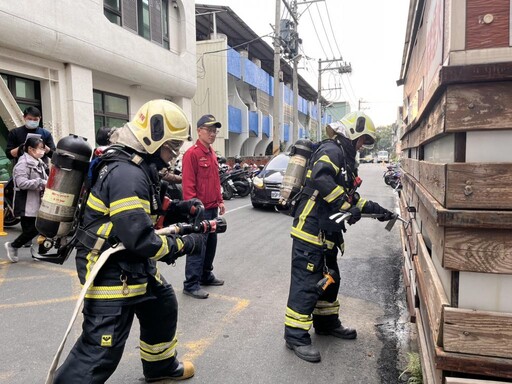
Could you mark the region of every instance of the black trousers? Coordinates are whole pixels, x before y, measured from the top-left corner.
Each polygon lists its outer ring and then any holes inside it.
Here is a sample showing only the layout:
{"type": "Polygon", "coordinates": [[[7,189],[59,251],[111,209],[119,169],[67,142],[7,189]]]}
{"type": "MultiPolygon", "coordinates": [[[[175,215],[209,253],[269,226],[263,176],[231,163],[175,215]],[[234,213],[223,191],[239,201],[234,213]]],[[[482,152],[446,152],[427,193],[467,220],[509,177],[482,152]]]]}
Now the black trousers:
{"type": "Polygon", "coordinates": [[[57,372],[54,384],[96,384],[105,383],[115,370],[122,356],[125,345],[135,314],[139,320],[140,326],[140,350],[144,376],[148,378],[155,378],[168,376],[176,370],[179,364],[175,351],[178,308],[174,290],[169,284],[163,285],[153,282],[151,288],[151,293],[154,298],[132,305],[120,306],[103,306],[95,300],[87,300],[83,311],[84,319],[82,327],[82,334],[75,344],[67,358],[57,372]]]}
{"type": "MultiPolygon", "coordinates": [[[[217,245],[217,233],[209,233],[203,235],[203,246],[201,250],[186,256],[185,274],[184,289],[190,291],[194,291],[200,288],[200,281],[208,281],[214,279],[213,270],[213,262],[215,257],[217,245]]],[[[204,210],[204,220],[212,220],[218,216],[218,208],[204,210]]]]}
{"type": "MultiPolygon", "coordinates": [[[[341,326],[337,309],[337,298],[340,285],[339,278],[333,283],[321,294],[317,290],[316,285],[322,279],[325,266],[335,271],[339,277],[339,268],[337,262],[337,249],[336,245],[332,249],[322,248],[294,238],[293,240],[291,270],[291,280],[285,320],[285,340],[294,345],[311,345],[308,323],[318,330],[330,330],[341,326]],[[313,313],[320,301],[334,309],[334,313],[319,315],[313,313]]],[[[343,241],[340,235],[333,239],[340,247],[343,241]]]]}
{"type": "Polygon", "coordinates": [[[35,225],[36,217],[29,217],[21,216],[21,223],[22,233],[10,244],[14,248],[20,248],[39,234],[38,230],[37,230],[35,225]]]}

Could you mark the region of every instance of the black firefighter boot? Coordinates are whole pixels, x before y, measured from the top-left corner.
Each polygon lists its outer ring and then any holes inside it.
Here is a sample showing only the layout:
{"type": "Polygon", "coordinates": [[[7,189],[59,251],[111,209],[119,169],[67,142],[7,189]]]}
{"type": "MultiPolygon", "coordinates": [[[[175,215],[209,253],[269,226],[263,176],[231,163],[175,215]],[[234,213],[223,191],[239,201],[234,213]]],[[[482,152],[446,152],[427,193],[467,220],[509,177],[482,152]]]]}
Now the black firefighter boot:
{"type": "Polygon", "coordinates": [[[357,332],[356,330],[351,328],[345,327],[342,325],[338,326],[340,327],[330,330],[319,330],[315,329],[315,333],[319,335],[330,335],[343,339],[356,339],[357,337],[357,332]]]}
{"type": "Polygon", "coordinates": [[[286,347],[291,350],[293,350],[296,355],[300,358],[306,361],[311,362],[321,362],[321,357],[320,353],[312,344],[306,345],[294,345],[286,342],[286,347]]]}

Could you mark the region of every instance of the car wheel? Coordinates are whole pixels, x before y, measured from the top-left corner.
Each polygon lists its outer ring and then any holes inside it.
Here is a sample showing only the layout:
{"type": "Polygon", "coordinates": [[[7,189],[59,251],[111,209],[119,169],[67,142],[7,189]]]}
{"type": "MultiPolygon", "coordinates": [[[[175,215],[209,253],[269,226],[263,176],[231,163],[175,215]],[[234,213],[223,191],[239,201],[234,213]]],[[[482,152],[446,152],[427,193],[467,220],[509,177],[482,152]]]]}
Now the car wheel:
{"type": "Polygon", "coordinates": [[[264,207],[264,204],[252,202],[252,206],[257,209],[260,209],[264,207]]]}

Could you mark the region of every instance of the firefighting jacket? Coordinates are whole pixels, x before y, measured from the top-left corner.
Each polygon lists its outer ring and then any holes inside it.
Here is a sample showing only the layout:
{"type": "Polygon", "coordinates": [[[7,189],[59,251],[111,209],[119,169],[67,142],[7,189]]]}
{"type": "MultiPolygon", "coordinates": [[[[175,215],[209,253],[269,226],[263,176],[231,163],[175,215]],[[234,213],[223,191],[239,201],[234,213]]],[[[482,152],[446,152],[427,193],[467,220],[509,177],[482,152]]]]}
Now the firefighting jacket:
{"type": "Polygon", "coordinates": [[[306,175],[305,187],[299,200],[292,227],[291,236],[298,239],[314,245],[321,246],[325,245],[325,234],[334,233],[340,233],[344,228],[344,222],[339,224],[329,219],[331,215],[342,210],[346,210],[355,204],[361,211],[365,211],[366,200],[360,198],[356,191],[358,184],[357,168],[355,162],[354,149],[329,139],[322,142],[319,147],[311,156],[306,175]]]}
{"type": "Polygon", "coordinates": [[[151,180],[149,167],[139,156],[133,155],[133,161],[110,161],[100,165],[98,174],[87,200],[81,228],[82,232],[97,237],[99,246],[93,248],[85,246],[83,241],[77,248],[76,266],[81,284],[84,284],[101,252],[120,242],[126,249],[113,254],[99,272],[86,295],[86,299],[95,299],[111,302],[140,300],[147,292],[148,279],[162,283],[155,261],[175,256],[184,246],[180,238],[161,235],[156,235],[153,226],[151,204],[154,198],[151,185],[158,180],[151,180]]]}

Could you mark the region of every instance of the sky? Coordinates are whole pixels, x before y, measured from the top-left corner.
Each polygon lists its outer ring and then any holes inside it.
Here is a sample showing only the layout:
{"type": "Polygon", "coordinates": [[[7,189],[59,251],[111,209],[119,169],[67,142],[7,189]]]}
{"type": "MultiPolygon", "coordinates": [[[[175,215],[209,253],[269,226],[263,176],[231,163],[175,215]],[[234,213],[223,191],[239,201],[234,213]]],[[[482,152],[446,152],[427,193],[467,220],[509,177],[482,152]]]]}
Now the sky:
{"type": "MultiPolygon", "coordinates": [[[[351,64],[352,70],[350,74],[338,75],[333,71],[325,71],[322,76],[322,94],[328,101],[346,101],[350,103],[352,112],[360,108],[371,117],[376,126],[390,125],[396,121],[398,107],[402,105],[402,87],[397,87],[396,82],[400,76],[409,4],[409,0],[326,0],[313,3],[301,4],[304,0],[297,0],[299,16],[298,32],[302,41],[302,52],[303,58],[299,64],[299,73],[316,90],[318,85],[318,60],[343,58],[344,62],[351,64]],[[340,86],[342,90],[323,90],[340,86]]],[[[197,0],[197,4],[221,5],[229,7],[260,36],[271,33],[275,18],[276,0],[197,0]]],[[[281,13],[286,19],[291,17],[281,1],[281,13]]],[[[271,45],[271,39],[264,39],[271,45]]]]}

